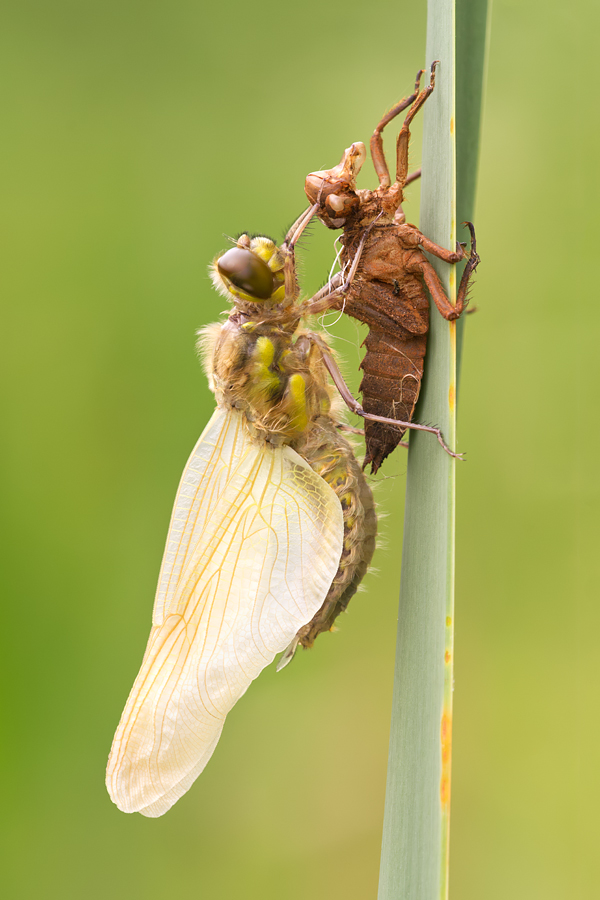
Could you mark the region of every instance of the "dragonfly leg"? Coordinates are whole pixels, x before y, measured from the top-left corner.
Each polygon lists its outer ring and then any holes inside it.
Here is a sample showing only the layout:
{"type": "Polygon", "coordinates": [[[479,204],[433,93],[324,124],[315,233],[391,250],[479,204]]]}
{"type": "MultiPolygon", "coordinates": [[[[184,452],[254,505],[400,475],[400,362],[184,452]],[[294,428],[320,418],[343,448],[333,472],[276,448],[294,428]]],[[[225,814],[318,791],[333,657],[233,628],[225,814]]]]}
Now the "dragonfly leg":
{"type": "Polygon", "coordinates": [[[309,223],[317,212],[319,208],[318,204],[314,204],[303,212],[293,224],[288,231],[282,245],[282,249],[286,255],[284,266],[285,291],[287,296],[297,296],[297,284],[294,246],[309,223]]]}
{"type": "MultiPolygon", "coordinates": [[[[470,280],[480,261],[480,258],[476,250],[476,241],[475,230],[473,224],[469,222],[462,223],[468,227],[471,235],[471,246],[468,259],[462,275],[457,296],[457,310],[460,306],[461,311],[465,308],[468,302],[468,291],[470,280]]],[[[472,308],[469,312],[474,312],[476,308],[472,308]]]]}
{"type": "Polygon", "coordinates": [[[282,247],[288,250],[292,249],[305,229],[319,209],[318,203],[309,207],[297,218],[288,231],[284,240],[282,247]]]}
{"type": "Polygon", "coordinates": [[[310,337],[320,348],[325,366],[329,373],[342,398],[350,410],[366,420],[379,422],[388,425],[394,426],[403,431],[407,429],[422,431],[434,434],[445,452],[454,458],[463,460],[463,454],[459,454],[452,451],[445,442],[442,435],[441,429],[412,422],[403,421],[368,413],[364,411],[347,386],[330,349],[319,336],[314,334],[310,337]]]}
{"type": "MultiPolygon", "coordinates": [[[[345,423],[338,423],[336,426],[337,429],[346,433],[350,433],[356,435],[364,437],[364,429],[360,429],[350,426],[345,423]]],[[[408,449],[408,442],[400,441],[396,446],[401,446],[408,449]]]]}
{"type": "Polygon", "coordinates": [[[408,174],[405,182],[405,186],[406,186],[417,180],[421,177],[422,173],[422,169],[420,168],[409,174],[408,174]]]}
{"type": "Polygon", "coordinates": [[[338,273],[316,294],[303,303],[302,316],[314,315],[335,307],[341,300],[353,281],[360,262],[366,239],[377,218],[364,231],[348,272],[345,278],[342,272],[338,273]]]}
{"type": "Polygon", "coordinates": [[[412,104],[416,99],[419,93],[420,83],[424,70],[419,70],[415,83],[414,92],[408,97],[403,99],[385,114],[376,127],[370,141],[370,149],[373,162],[380,183],[380,187],[385,188],[390,187],[391,181],[388,166],[384,155],[382,134],[384,127],[397,116],[401,112],[412,104]]]}
{"type": "MultiPolygon", "coordinates": [[[[462,275],[457,296],[456,305],[452,305],[447,297],[443,286],[435,270],[429,261],[421,254],[415,255],[406,270],[421,275],[438,310],[443,317],[450,321],[457,319],[465,309],[467,302],[467,296],[470,279],[480,261],[476,248],[475,230],[472,223],[465,223],[471,232],[471,249],[469,254],[463,253],[462,246],[458,245],[464,255],[460,258],[467,258],[467,263],[462,275]]],[[[437,247],[426,239],[421,242],[421,247],[431,253],[430,246],[434,247],[445,254],[446,262],[456,262],[456,255],[437,247]]],[[[443,253],[434,254],[444,259],[443,253]]]]}
{"type": "Polygon", "coordinates": [[[401,190],[406,183],[408,174],[408,153],[410,137],[410,125],[414,117],[433,91],[435,84],[435,72],[438,61],[434,61],[431,66],[430,73],[430,83],[415,98],[402,126],[397,139],[396,156],[396,183],[394,187],[398,186],[401,190]]]}

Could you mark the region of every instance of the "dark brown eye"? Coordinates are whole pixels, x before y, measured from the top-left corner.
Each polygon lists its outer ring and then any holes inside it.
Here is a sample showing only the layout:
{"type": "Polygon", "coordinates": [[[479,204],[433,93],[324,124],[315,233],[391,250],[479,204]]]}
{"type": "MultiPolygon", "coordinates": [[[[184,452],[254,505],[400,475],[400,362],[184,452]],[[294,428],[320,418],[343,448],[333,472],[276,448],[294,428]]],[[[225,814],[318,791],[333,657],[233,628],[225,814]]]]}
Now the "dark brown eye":
{"type": "Polygon", "coordinates": [[[219,272],[229,280],[233,285],[252,297],[259,299],[266,300],[270,298],[274,290],[273,277],[271,271],[265,262],[249,250],[238,248],[231,248],[216,261],[219,272]]]}

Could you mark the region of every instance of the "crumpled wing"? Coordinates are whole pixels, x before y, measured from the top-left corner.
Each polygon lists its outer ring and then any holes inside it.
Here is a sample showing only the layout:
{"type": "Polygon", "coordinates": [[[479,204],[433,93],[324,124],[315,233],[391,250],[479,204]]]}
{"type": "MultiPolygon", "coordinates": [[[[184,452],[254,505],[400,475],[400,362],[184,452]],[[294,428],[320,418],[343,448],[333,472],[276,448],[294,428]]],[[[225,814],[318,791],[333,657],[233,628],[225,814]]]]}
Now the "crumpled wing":
{"type": "Polygon", "coordinates": [[[252,682],[320,608],[339,565],[343,539],[342,507],[332,488],[290,447],[276,448],[251,438],[239,411],[218,409],[205,429],[184,470],[174,507],[155,603],[152,629],[144,659],[115,735],[107,771],[107,786],[112,799],[121,810],[155,817],[163,814],[185,793],[204,768],[217,744],[227,713],[252,682]]]}

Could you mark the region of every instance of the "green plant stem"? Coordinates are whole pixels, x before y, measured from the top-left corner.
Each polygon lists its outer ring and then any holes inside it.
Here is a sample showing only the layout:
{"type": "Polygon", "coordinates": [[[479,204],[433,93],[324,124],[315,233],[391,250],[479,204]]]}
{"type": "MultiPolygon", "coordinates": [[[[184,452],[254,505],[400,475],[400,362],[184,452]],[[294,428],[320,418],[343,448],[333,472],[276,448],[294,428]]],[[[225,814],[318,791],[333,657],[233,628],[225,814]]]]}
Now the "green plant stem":
{"type": "MultiPolygon", "coordinates": [[[[447,864],[449,786],[449,744],[442,745],[442,733],[450,736],[453,620],[454,555],[454,460],[426,435],[412,433],[410,438],[396,661],[379,894],[379,900],[432,900],[445,896],[447,864]]],[[[450,250],[455,244],[454,52],[454,0],[428,0],[426,66],[439,59],[435,90],[424,107],[423,167],[420,228],[430,239],[450,250]]],[[[439,423],[450,447],[455,445],[455,326],[442,319],[433,308],[428,343],[426,373],[416,414],[417,421],[439,423]]],[[[451,266],[432,260],[450,299],[454,297],[456,276],[451,266]]]]}
{"type": "MultiPolygon", "coordinates": [[[[413,432],[410,440],[395,675],[379,889],[378,900],[437,900],[448,896],[450,783],[454,620],[455,502],[455,463],[429,435],[413,432]]],[[[425,105],[420,228],[430,239],[451,250],[456,242],[456,124],[465,156],[458,169],[468,174],[461,195],[461,215],[473,206],[482,87],[467,84],[474,78],[483,79],[485,16],[479,15],[474,37],[468,10],[477,5],[474,0],[456,0],[461,24],[460,53],[468,57],[471,39],[481,44],[477,65],[461,71],[461,109],[470,108],[470,117],[455,123],[455,0],[428,0],[426,63],[439,60],[435,90],[425,105]]],[[[434,307],[432,311],[424,381],[415,420],[439,424],[451,448],[456,445],[456,327],[442,318],[434,307]]],[[[455,302],[457,274],[455,267],[431,259],[450,298],[455,302]]]]}

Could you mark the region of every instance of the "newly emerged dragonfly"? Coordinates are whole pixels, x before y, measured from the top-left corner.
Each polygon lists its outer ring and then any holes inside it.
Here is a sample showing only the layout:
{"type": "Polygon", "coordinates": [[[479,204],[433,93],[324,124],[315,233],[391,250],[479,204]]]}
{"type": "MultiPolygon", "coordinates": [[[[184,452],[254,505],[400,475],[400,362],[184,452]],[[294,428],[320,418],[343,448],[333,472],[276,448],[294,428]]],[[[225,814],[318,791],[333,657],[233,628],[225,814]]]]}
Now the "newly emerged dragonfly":
{"type": "Polygon", "coordinates": [[[374,473],[400,441],[412,418],[420,390],[429,324],[429,305],[425,286],[441,315],[448,320],[457,319],[465,309],[470,278],[479,263],[473,225],[467,222],[471,235],[471,248],[468,254],[460,243],[453,252],[434,244],[414,226],[406,223],[402,205],[406,185],[421,173],[407,174],[411,121],[434,90],[436,62],[431,65],[430,84],[420,91],[422,69],[417,76],[414,92],[391,109],[379,122],[371,139],[371,155],[380,184],[376,191],[356,189],[356,178],[367,156],[363,142],[352,143],[334,169],[314,172],[307,176],[305,190],[310,203],[318,205],[318,217],[330,229],[343,228],[341,262],[346,266],[354,257],[367,228],[371,230],[355,278],[343,298],[334,305],[370,327],[365,341],[366,353],[361,365],[364,374],[360,387],[364,411],[369,413],[365,426],[366,462],[374,473]],[[466,259],[455,306],[450,303],[438,276],[423,250],[452,265],[466,259]],[[398,114],[409,109],[397,139],[396,180],[392,185],[383,150],[382,131],[398,114]],[[384,422],[386,417],[399,423],[393,426],[384,422]]]}
{"type": "Polygon", "coordinates": [[[200,346],[217,407],[185,466],[174,507],[154,606],[152,629],[144,658],[115,735],[107,771],[107,790],[120,809],[153,817],[162,815],[186,792],[213,754],[228,712],[263,668],[284,650],[283,664],[291,658],[298,644],[310,648],[318,634],[329,629],[354,594],[369,565],[375,545],[376,519],[372,495],[350,445],[341,432],[326,367],[338,371],[323,337],[302,327],[303,319],[348,287],[339,280],[311,300],[300,302],[292,245],[315,210],[309,210],[297,221],[281,249],[269,238],[244,235],[212,265],[214,286],[234,304],[226,322],[210,326],[200,334],[200,346]]]}

